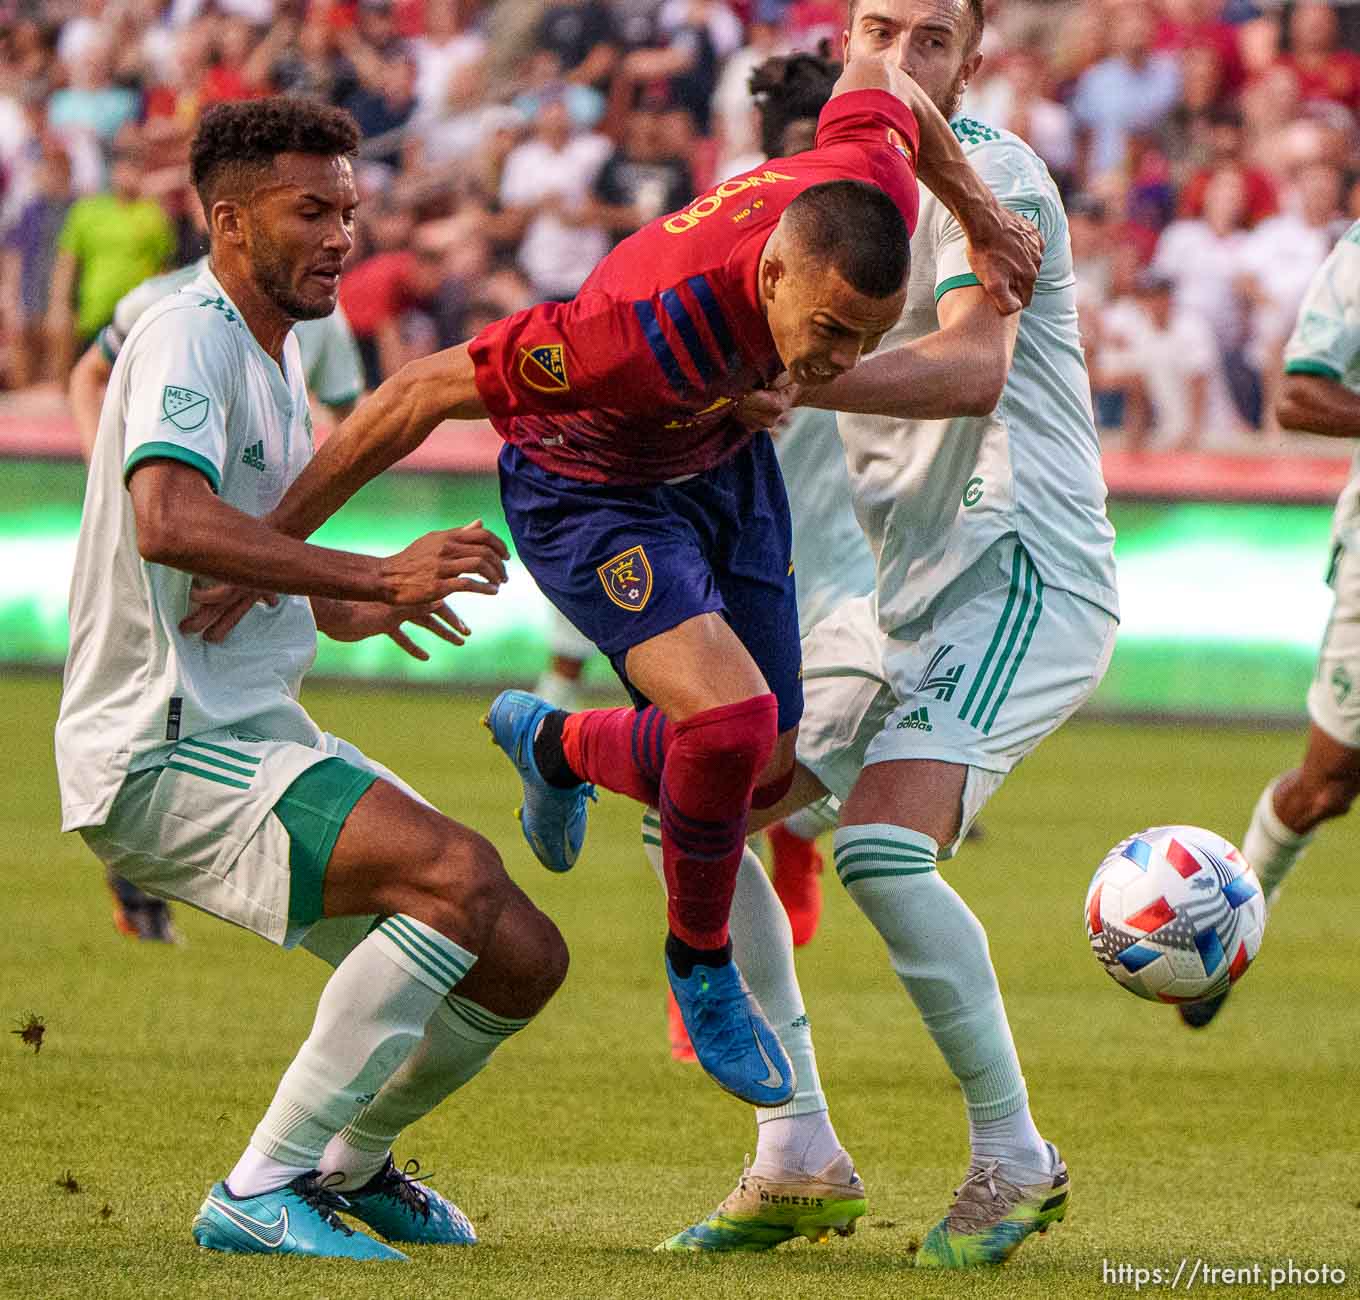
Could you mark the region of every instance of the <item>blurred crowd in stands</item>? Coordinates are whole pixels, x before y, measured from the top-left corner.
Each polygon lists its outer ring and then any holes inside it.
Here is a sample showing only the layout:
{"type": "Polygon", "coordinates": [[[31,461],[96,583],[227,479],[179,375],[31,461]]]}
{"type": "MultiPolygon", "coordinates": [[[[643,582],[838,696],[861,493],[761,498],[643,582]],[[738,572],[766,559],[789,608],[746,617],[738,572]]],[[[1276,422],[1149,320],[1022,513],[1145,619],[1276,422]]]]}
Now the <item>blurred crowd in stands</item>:
{"type": "MultiPolygon", "coordinates": [[[[0,3],[0,387],[58,380],[110,316],[119,296],[149,274],[190,261],[205,249],[201,217],[186,182],[187,146],[199,111],[212,103],[274,93],[317,96],[351,111],[362,126],[360,237],[340,297],[360,344],[370,386],[407,359],[469,336],[487,322],[537,300],[570,298],[606,249],[642,224],[764,157],[748,85],[752,71],[773,55],[840,41],[845,0],[4,0],[0,3]]],[[[1333,241],[1360,212],[1360,3],[1272,5],[1251,0],[988,0],[983,69],[966,94],[964,113],[1020,133],[1046,161],[1067,199],[1098,418],[1136,447],[1217,449],[1249,445],[1271,429],[1271,392],[1303,289],[1333,241]]]]}

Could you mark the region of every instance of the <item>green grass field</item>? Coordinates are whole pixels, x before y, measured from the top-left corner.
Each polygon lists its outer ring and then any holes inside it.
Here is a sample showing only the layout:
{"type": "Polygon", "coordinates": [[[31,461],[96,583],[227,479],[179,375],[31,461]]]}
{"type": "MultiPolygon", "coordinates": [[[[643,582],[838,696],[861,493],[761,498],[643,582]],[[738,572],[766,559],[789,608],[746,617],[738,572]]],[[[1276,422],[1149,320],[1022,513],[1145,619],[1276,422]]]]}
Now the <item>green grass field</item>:
{"type": "MultiPolygon", "coordinates": [[[[552,878],[533,863],[511,818],[517,787],[476,723],[480,700],[319,688],[307,696],[314,716],[398,770],[453,815],[491,834],[512,872],[563,928],[574,957],[562,994],[471,1086],[408,1135],[397,1155],[415,1154],[477,1223],[484,1244],[472,1250],[417,1249],[408,1268],[215,1257],[194,1247],[188,1226],[207,1185],[231,1167],[308,1025],[326,970],[307,954],[284,955],[249,935],[180,909],[185,949],[141,947],[114,934],[98,867],[77,836],[59,836],[50,737],[59,688],[52,678],[17,679],[0,686],[11,760],[0,820],[0,876],[7,926],[0,952],[0,1016],[11,1029],[32,1011],[47,1019],[40,1055],[6,1033],[0,1040],[0,1294],[31,1297],[326,1297],[647,1297],[1111,1296],[1134,1288],[1103,1281],[1103,1263],[1174,1270],[1183,1256],[1212,1265],[1333,1265],[1360,1279],[1360,1114],[1355,1103],[1360,1050],[1353,823],[1323,836],[1269,926],[1261,957],[1218,1026],[1192,1036],[1171,1012],[1120,992],[1091,959],[1080,924],[1085,885],[1105,849],[1129,830],[1179,820],[1239,835],[1262,782],[1295,759],[1296,733],[1075,723],[1051,740],[1000,793],[986,814],[987,836],[948,871],[987,926],[1039,1123],[1066,1154],[1075,1189],[1068,1220],[998,1273],[941,1277],[910,1272],[912,1248],[943,1210],[967,1160],[961,1098],[862,918],[830,879],[823,930],[799,958],[834,1118],[868,1185],[871,1210],[855,1238],[742,1259],[653,1256],[649,1247],[724,1196],[754,1141],[748,1112],[666,1053],[662,995],[660,894],[638,851],[636,810],[609,795],[595,808],[587,855],[571,876],[552,878]]],[[[1218,1289],[1264,1295],[1265,1285],[1218,1289]]]]}

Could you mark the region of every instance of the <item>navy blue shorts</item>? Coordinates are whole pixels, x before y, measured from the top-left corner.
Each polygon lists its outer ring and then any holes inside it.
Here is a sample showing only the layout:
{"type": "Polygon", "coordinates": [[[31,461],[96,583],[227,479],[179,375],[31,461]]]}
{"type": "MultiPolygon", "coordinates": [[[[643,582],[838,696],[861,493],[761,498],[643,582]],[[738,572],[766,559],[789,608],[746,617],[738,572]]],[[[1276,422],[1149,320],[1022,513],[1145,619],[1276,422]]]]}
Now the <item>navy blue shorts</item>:
{"type": "Polygon", "coordinates": [[[771,439],[763,433],[718,466],[679,483],[642,487],[580,481],[541,468],[508,443],[498,457],[502,503],[518,556],[549,600],[609,658],[639,708],[648,701],[627,680],[624,664],[628,649],[703,613],[720,612],[751,655],[778,701],[780,732],[793,728],[802,716],[801,663],[788,505],[771,439]]]}

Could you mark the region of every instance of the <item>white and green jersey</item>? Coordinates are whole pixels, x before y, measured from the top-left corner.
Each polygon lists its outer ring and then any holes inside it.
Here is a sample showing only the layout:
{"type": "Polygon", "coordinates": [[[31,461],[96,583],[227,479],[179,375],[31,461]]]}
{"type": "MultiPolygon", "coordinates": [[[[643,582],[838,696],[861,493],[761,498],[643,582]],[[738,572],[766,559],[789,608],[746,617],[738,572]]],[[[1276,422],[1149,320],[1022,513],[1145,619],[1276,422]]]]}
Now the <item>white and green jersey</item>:
{"type": "MultiPolygon", "coordinates": [[[[916,421],[843,413],[837,418],[844,441],[857,514],[876,556],[879,626],[889,632],[922,618],[945,586],[969,569],[995,540],[1007,534],[1018,534],[1045,584],[1080,596],[1118,616],[1111,526],[1105,514],[1106,495],[1076,312],[1076,291],[1067,221],[1057,190],[1043,162],[1018,136],[958,116],[950,123],[972,165],[1005,206],[1036,222],[1046,244],[1032,303],[1021,315],[1013,362],[998,408],[988,416],[916,421]]],[[[905,311],[881,346],[886,351],[939,329],[935,303],[954,287],[978,284],[967,263],[965,234],[943,205],[922,186],[919,222],[911,241],[911,267],[905,311]]]]}
{"type": "MultiPolygon", "coordinates": [[[[309,391],[324,405],[337,408],[353,402],[361,395],[364,385],[362,364],[350,325],[338,304],[330,316],[299,322],[294,328],[301,352],[303,371],[309,391]]],[[[145,280],[122,297],[115,308],[112,320],[98,333],[97,343],[106,359],[113,364],[137,320],[150,306],[193,282],[209,263],[205,256],[188,266],[145,280]]]]}
{"type": "MultiPolygon", "coordinates": [[[[1360,394],[1360,221],[1349,228],[1312,278],[1284,354],[1286,374],[1314,374],[1339,382],[1352,392],[1360,394]]],[[[1339,497],[1333,521],[1333,541],[1360,551],[1360,451],[1356,452],[1349,481],[1339,497]]]]}
{"type": "Polygon", "coordinates": [[[192,739],[217,728],[234,728],[244,737],[317,743],[321,733],[297,701],[298,688],[316,653],[316,627],[308,599],[284,595],[273,608],[256,604],[224,642],[216,645],[177,630],[188,609],[191,574],[141,559],[127,476],[149,459],[176,459],[199,471],[225,503],[257,518],[271,511],[313,454],[311,423],[297,340],[286,339],[283,369],[260,346],[206,266],[187,286],[147,308],[130,333],[110,376],[88,479],[69,602],[71,638],[55,741],[64,830],[102,824],[126,773],[169,762],[190,763],[196,771],[232,781],[226,761],[192,739]]]}
{"type": "Polygon", "coordinates": [[[847,598],[868,594],[874,588],[875,562],[855,515],[835,413],[811,408],[797,408],[791,413],[774,442],[789,501],[793,534],[792,548],[801,636],[847,598]]]}

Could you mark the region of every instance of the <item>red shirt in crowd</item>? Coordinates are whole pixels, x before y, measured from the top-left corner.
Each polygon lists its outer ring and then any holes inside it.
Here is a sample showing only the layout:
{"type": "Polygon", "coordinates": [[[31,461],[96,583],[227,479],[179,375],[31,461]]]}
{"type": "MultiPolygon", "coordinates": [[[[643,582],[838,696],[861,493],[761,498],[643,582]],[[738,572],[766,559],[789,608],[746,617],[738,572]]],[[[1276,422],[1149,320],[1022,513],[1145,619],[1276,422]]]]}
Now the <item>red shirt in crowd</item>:
{"type": "Polygon", "coordinates": [[[776,377],[783,368],[758,300],[757,270],[766,243],[785,208],[802,190],[831,180],[852,179],[873,183],[892,197],[912,232],[919,208],[915,166],[919,129],[911,110],[887,91],[869,88],[833,98],[821,114],[815,149],[792,157],[775,160],[724,182],[679,211],[657,219],[618,245],[596,268],[572,302],[539,305],[488,326],[471,343],[478,390],[500,435],[537,464],[564,476],[587,481],[650,485],[710,468],[734,452],[752,436],[733,415],[734,401],[776,377]]]}
{"type": "Polygon", "coordinates": [[[419,304],[419,300],[410,288],[416,268],[416,254],[406,251],[375,254],[361,262],[342,277],[339,294],[340,304],[355,334],[361,337],[373,337],[381,326],[392,321],[419,304]]]}

